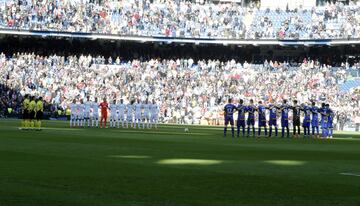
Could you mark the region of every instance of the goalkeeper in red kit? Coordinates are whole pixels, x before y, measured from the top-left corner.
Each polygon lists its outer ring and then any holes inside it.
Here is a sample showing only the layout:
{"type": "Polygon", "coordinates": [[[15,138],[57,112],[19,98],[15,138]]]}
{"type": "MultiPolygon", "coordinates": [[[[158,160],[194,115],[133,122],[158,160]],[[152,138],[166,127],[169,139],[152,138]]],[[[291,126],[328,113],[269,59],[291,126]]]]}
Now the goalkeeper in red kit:
{"type": "Polygon", "coordinates": [[[108,110],[108,106],[109,106],[106,100],[106,98],[104,98],[102,103],[100,103],[101,113],[100,128],[102,128],[102,125],[105,129],[106,127],[107,118],[108,110]]]}

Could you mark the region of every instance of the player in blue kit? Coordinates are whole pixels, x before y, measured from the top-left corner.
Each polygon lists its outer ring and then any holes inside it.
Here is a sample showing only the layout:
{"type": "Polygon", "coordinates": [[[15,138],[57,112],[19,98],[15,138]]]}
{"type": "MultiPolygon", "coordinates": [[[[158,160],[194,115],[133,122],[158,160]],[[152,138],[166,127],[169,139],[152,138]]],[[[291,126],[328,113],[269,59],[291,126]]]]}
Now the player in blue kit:
{"type": "Polygon", "coordinates": [[[257,108],[258,113],[259,117],[258,122],[258,135],[260,138],[261,132],[261,127],[264,127],[265,132],[265,136],[267,136],[266,118],[265,114],[266,110],[266,107],[262,105],[262,101],[259,101],[259,104],[257,108]]]}
{"type": "Polygon", "coordinates": [[[239,101],[239,105],[237,107],[238,114],[237,123],[237,137],[239,137],[240,131],[240,127],[242,127],[242,137],[244,137],[245,133],[245,117],[246,107],[247,106],[243,105],[243,101],[241,98],[239,101]]]}
{"type": "Polygon", "coordinates": [[[276,105],[270,104],[268,108],[270,112],[269,115],[269,137],[273,136],[272,135],[272,126],[274,126],[275,130],[275,135],[277,138],[278,134],[277,121],[277,117],[278,107],[274,106],[276,105]]]}
{"type": "Polygon", "coordinates": [[[224,129],[224,137],[226,137],[227,129],[227,125],[230,123],[232,131],[232,137],[234,137],[234,121],[233,116],[235,109],[236,111],[236,107],[233,103],[232,105],[232,101],[231,97],[228,101],[228,105],[227,103],[224,107],[224,118],[225,122],[224,129]]]}
{"type": "Polygon", "coordinates": [[[322,134],[322,138],[326,138],[327,137],[328,129],[328,113],[326,108],[325,103],[322,103],[322,105],[320,109],[319,108],[319,112],[321,115],[321,126],[322,134]]]}
{"type": "Polygon", "coordinates": [[[304,138],[306,137],[310,137],[310,130],[311,114],[311,108],[308,106],[304,104],[303,104],[301,109],[304,113],[304,117],[302,127],[303,125],[304,133],[304,138]]]}
{"type": "Polygon", "coordinates": [[[246,108],[246,112],[248,112],[247,125],[248,126],[247,129],[247,137],[249,137],[250,133],[250,127],[252,127],[253,133],[253,137],[255,137],[255,114],[256,108],[252,99],[250,101],[250,106],[249,104],[246,108]]]}
{"type": "Polygon", "coordinates": [[[280,106],[281,114],[281,120],[282,134],[282,138],[284,138],[285,130],[286,127],[287,137],[287,138],[291,137],[289,135],[289,122],[288,118],[289,110],[290,106],[287,104],[287,100],[283,100],[283,104],[280,106]]]}
{"type": "Polygon", "coordinates": [[[328,118],[328,132],[327,136],[328,138],[332,138],[333,134],[333,124],[334,112],[330,109],[330,105],[328,104],[324,105],[326,106],[328,118]]]}
{"type": "Polygon", "coordinates": [[[315,129],[316,131],[317,138],[319,138],[319,120],[318,118],[319,108],[317,107],[315,102],[312,102],[312,105],[310,109],[312,114],[311,124],[312,130],[312,135],[315,139],[315,129]]]}

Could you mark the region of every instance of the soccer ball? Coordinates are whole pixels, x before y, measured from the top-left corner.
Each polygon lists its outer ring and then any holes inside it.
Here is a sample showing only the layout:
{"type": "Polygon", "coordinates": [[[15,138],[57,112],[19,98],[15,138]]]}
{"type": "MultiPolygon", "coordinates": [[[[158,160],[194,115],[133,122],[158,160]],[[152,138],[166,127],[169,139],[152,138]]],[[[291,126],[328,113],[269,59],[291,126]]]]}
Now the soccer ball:
{"type": "Polygon", "coordinates": [[[189,130],[190,129],[186,128],[185,127],[184,132],[189,132],[189,130]]]}

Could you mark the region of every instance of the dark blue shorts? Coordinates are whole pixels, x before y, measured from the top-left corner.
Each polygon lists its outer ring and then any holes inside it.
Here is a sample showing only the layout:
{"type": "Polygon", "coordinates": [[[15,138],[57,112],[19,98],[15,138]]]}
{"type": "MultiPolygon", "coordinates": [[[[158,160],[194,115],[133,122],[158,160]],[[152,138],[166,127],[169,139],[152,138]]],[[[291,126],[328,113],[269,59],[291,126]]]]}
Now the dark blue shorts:
{"type": "Polygon", "coordinates": [[[326,129],[328,128],[329,124],[326,120],[326,122],[324,121],[322,121],[321,124],[321,128],[326,129]]]}
{"type": "Polygon", "coordinates": [[[331,121],[329,121],[327,127],[329,128],[333,128],[333,122],[331,121]]]}
{"type": "Polygon", "coordinates": [[[249,119],[247,119],[247,125],[250,126],[250,125],[254,126],[255,124],[255,119],[253,118],[249,119]]]}
{"type": "Polygon", "coordinates": [[[276,119],[270,119],[269,122],[269,126],[275,126],[276,127],[277,126],[277,122],[276,119]]]}
{"type": "Polygon", "coordinates": [[[289,125],[289,123],[288,118],[284,119],[285,118],[281,119],[281,127],[288,127],[289,125]]]}
{"type": "Polygon", "coordinates": [[[238,127],[242,126],[240,127],[245,127],[245,120],[244,119],[240,119],[240,121],[238,118],[237,125],[238,127]]]}
{"type": "Polygon", "coordinates": [[[302,126],[305,127],[310,127],[310,119],[304,119],[302,126]]]}
{"type": "Polygon", "coordinates": [[[233,117],[225,117],[225,123],[224,121],[225,125],[228,125],[230,122],[230,125],[234,125],[234,121],[233,117]]]}
{"type": "Polygon", "coordinates": [[[266,125],[266,119],[262,119],[258,121],[258,126],[261,127],[265,127],[266,125]]]}
{"type": "Polygon", "coordinates": [[[313,119],[311,122],[311,126],[314,127],[319,127],[319,120],[317,119],[313,119]]]}

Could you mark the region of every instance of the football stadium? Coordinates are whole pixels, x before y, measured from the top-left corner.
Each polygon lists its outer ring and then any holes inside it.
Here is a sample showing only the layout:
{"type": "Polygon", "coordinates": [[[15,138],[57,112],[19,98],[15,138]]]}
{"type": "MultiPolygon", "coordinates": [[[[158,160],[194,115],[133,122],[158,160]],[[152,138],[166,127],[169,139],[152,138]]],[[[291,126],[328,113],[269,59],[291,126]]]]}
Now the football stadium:
{"type": "Polygon", "coordinates": [[[100,205],[133,206],[242,206],[273,205],[360,206],[360,0],[75,0],[0,0],[0,206],[100,205]]]}

